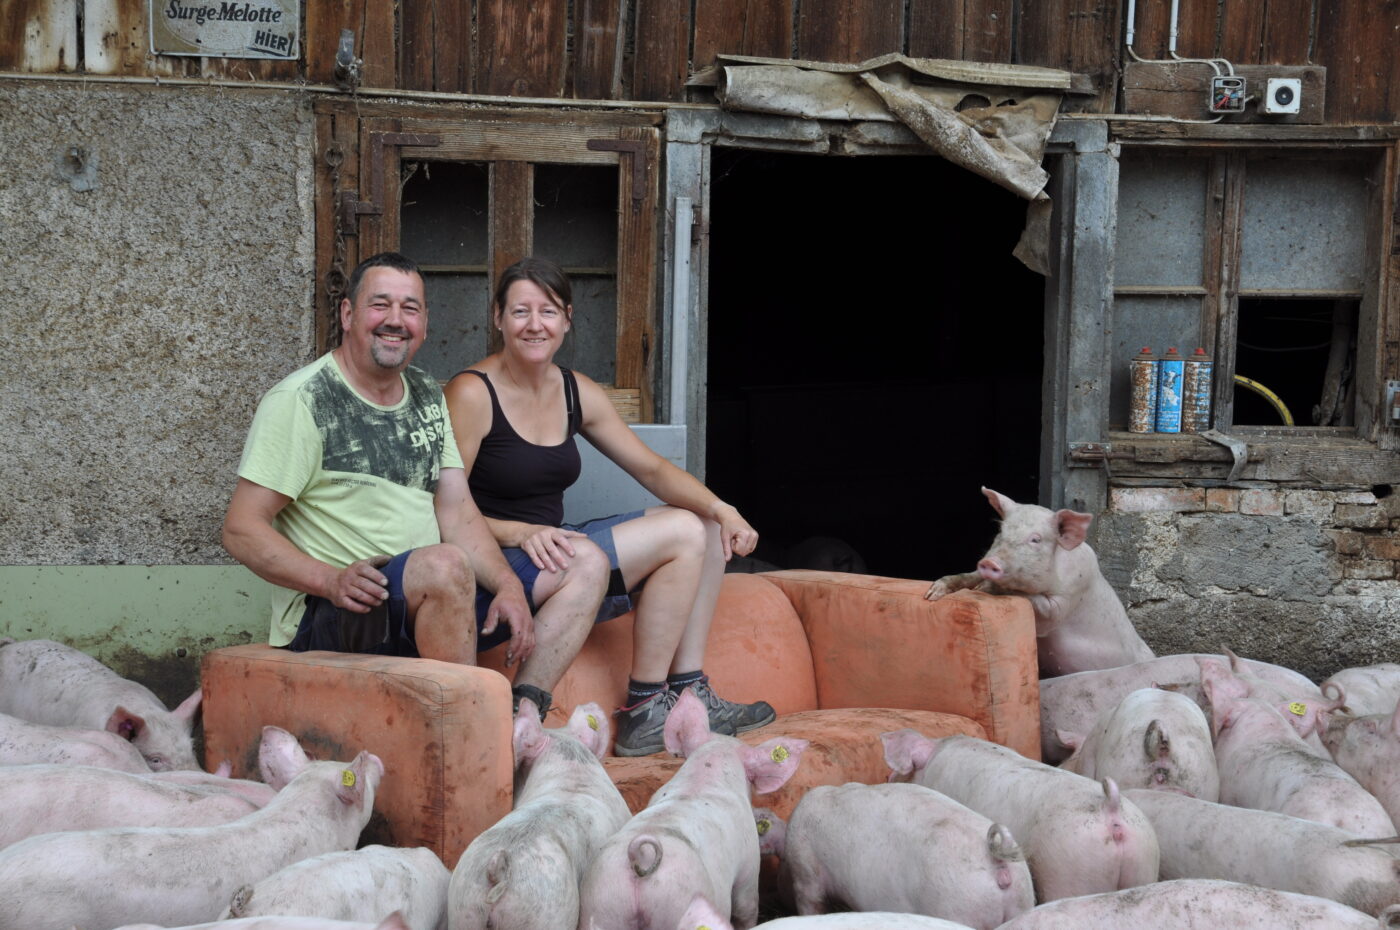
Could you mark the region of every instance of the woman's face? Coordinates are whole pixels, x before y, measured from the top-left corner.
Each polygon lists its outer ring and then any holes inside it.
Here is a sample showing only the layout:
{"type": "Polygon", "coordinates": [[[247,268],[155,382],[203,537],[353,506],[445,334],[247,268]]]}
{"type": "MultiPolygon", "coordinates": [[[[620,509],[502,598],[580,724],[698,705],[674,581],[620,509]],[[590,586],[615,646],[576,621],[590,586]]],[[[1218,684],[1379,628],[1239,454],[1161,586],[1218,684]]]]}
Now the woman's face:
{"type": "Polygon", "coordinates": [[[570,329],[572,307],[562,307],[553,294],[528,279],[512,283],[507,291],[504,305],[498,309],[498,324],[502,333],[505,350],[510,354],[532,361],[549,361],[562,343],[565,333],[570,329]]]}

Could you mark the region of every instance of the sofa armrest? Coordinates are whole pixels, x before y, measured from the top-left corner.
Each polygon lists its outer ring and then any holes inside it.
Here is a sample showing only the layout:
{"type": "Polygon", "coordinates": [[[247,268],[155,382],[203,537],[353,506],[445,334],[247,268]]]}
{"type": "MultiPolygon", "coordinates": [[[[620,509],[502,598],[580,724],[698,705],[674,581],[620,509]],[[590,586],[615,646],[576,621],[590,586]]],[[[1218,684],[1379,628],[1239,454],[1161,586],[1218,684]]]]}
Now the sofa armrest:
{"type": "Polygon", "coordinates": [[[1040,758],[1037,646],[1032,608],[1025,598],[993,596],[969,590],[931,602],[923,598],[929,582],[823,571],[779,571],[762,575],[785,591],[801,620],[810,643],[819,707],[885,707],[935,711],[963,715],[980,723],[990,739],[1035,760],[1040,758]]]}

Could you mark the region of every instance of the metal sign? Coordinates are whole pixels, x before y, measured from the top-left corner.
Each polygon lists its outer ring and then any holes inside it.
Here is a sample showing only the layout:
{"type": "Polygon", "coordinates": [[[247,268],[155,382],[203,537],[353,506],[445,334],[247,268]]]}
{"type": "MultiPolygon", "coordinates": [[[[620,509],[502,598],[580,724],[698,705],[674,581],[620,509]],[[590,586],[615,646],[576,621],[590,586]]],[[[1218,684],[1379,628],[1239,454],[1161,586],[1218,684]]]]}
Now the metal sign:
{"type": "Polygon", "coordinates": [[[241,58],[295,59],[299,57],[299,29],[301,17],[301,0],[149,0],[151,50],[153,54],[241,58]]]}

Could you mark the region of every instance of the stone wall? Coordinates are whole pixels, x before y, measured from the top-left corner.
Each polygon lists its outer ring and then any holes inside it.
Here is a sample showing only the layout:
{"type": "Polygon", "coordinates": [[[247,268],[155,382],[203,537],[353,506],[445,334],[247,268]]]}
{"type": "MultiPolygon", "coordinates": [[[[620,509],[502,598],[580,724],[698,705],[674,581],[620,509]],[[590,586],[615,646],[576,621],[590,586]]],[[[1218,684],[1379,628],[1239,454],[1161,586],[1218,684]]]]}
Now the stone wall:
{"type": "Polygon", "coordinates": [[[1112,488],[1108,510],[1095,521],[1094,544],[1107,578],[1126,603],[1129,615],[1143,637],[1160,654],[1217,650],[1226,645],[1239,654],[1292,667],[1317,680],[1343,667],[1395,660],[1400,651],[1400,496],[1384,486],[1368,490],[1298,490],[1277,488],[1112,488]]]}

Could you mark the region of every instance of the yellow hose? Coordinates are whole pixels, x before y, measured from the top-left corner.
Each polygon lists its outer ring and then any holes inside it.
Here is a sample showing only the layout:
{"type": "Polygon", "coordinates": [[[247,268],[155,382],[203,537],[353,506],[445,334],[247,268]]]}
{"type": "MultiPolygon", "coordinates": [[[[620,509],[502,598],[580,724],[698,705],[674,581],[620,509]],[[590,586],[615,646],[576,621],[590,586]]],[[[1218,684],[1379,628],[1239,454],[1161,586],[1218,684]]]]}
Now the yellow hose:
{"type": "Polygon", "coordinates": [[[1234,378],[1235,383],[1254,391],[1268,401],[1282,417],[1284,426],[1294,426],[1294,420],[1288,408],[1278,395],[1263,385],[1249,378],[1236,374],[1234,378]]]}

